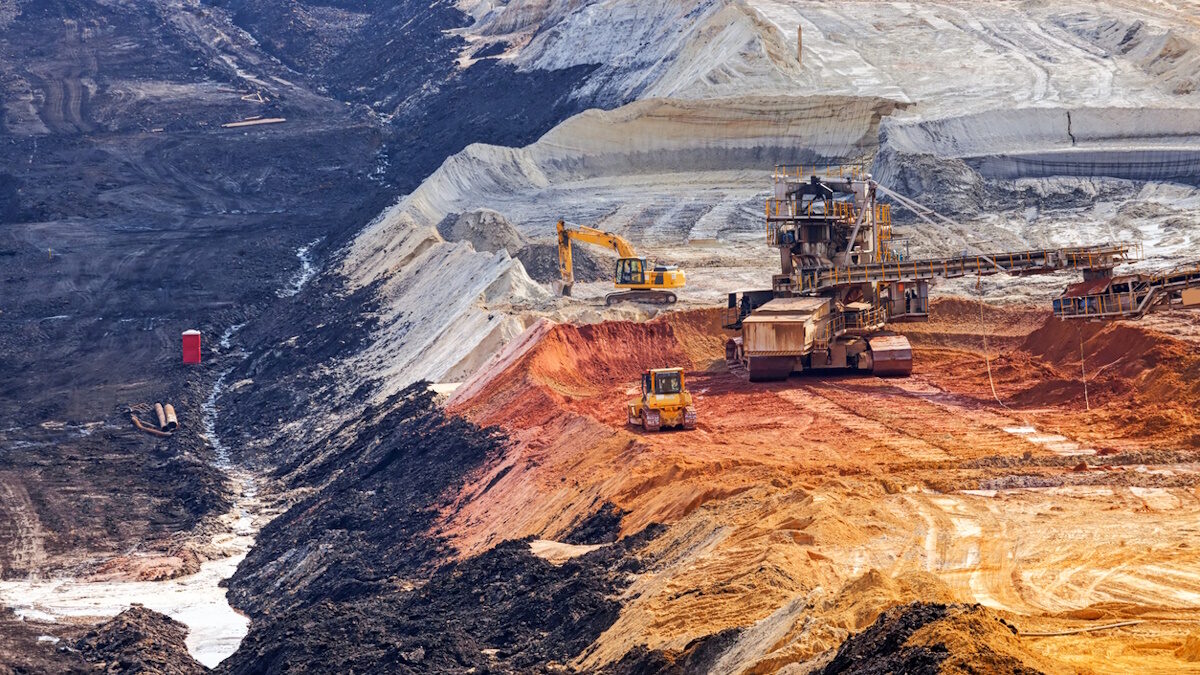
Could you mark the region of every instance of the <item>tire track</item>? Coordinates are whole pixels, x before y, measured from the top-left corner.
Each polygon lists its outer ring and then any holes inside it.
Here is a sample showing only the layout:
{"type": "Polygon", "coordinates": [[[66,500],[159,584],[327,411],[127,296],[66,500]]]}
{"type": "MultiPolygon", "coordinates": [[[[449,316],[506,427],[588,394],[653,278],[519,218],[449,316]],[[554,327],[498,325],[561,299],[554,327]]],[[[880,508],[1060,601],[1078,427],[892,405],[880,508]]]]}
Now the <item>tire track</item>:
{"type": "Polygon", "coordinates": [[[7,553],[8,565],[0,573],[7,576],[9,572],[36,578],[47,559],[44,543],[45,535],[33,503],[23,485],[12,478],[7,477],[0,481],[0,509],[5,515],[10,525],[10,535],[11,547],[7,553]]]}
{"type": "Polygon", "coordinates": [[[893,450],[908,458],[923,461],[945,461],[953,458],[945,451],[901,429],[870,416],[865,416],[863,412],[833,398],[824,386],[803,385],[797,388],[779,392],[780,397],[796,405],[810,410],[821,418],[831,421],[844,428],[853,434],[893,450]]]}
{"type": "Polygon", "coordinates": [[[78,27],[68,21],[65,35],[59,45],[63,60],[29,71],[29,75],[42,91],[44,99],[37,113],[47,128],[55,133],[69,135],[90,133],[94,126],[86,119],[89,96],[89,92],[83,83],[83,77],[94,75],[98,66],[95,53],[82,45],[79,40],[78,27]]]}

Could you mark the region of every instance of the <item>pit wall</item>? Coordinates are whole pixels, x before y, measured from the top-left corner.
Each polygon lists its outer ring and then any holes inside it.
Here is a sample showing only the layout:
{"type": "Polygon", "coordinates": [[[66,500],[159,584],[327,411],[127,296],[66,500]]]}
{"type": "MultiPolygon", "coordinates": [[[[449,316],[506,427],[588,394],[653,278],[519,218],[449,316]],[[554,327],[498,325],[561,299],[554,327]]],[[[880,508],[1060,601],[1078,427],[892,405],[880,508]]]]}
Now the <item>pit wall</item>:
{"type": "Polygon", "coordinates": [[[475,144],[449,159],[417,189],[361,235],[355,248],[370,246],[406,220],[417,225],[434,225],[448,214],[493,207],[514,221],[527,234],[550,234],[559,214],[546,212],[544,203],[533,196],[582,181],[636,181],[638,175],[677,174],[676,181],[703,180],[703,172],[754,171],[754,191],[766,189],[763,177],[776,162],[833,163],[870,152],[875,146],[879,122],[900,104],[883,98],[814,96],[805,98],[751,97],[702,101],[654,99],[636,102],[611,111],[590,110],[568,119],[529,147],[513,148],[475,144]],[[504,206],[518,200],[514,196],[541,203],[540,212],[524,202],[519,212],[504,206]]]}
{"type": "Polygon", "coordinates": [[[1057,176],[1106,177],[1140,181],[1176,181],[1196,184],[1200,169],[1200,110],[1189,108],[1030,108],[988,111],[970,115],[919,121],[886,120],[881,126],[882,161],[874,166],[875,177],[885,185],[897,184],[898,164],[911,155],[930,156],[945,160],[962,160],[987,180],[1008,180],[1057,176]]]}

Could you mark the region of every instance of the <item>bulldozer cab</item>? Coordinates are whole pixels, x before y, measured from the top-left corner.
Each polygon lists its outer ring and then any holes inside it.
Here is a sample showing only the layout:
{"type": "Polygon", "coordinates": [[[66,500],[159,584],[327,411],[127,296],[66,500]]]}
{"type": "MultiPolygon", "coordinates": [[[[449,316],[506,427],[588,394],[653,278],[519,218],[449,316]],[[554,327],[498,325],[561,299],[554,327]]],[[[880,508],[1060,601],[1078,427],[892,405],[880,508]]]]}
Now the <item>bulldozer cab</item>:
{"type": "Polygon", "coordinates": [[[640,258],[619,258],[616,264],[616,274],[617,284],[642,284],[646,283],[647,260],[640,258]]]}
{"type": "Polygon", "coordinates": [[[663,370],[652,370],[643,374],[642,383],[642,391],[644,395],[677,395],[683,391],[683,369],[665,369],[663,370]]]}

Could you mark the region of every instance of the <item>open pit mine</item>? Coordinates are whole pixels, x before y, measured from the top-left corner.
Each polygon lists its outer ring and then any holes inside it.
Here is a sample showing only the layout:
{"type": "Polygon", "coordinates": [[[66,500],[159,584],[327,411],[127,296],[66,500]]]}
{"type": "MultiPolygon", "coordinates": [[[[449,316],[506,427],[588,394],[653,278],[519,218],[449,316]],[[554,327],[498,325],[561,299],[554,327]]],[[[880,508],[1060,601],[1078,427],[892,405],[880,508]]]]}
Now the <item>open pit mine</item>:
{"type": "Polygon", "coordinates": [[[0,25],[0,673],[1200,673],[1200,8],[1193,2],[785,0],[290,0],[1,0],[0,25]]]}

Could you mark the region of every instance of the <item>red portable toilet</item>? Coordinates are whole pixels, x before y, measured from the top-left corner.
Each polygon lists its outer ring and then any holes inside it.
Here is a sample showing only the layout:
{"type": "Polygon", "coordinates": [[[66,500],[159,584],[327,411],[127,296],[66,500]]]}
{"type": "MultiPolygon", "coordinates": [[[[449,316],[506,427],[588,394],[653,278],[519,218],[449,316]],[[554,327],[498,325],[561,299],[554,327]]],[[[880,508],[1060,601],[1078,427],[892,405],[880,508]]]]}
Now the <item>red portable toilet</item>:
{"type": "Polygon", "coordinates": [[[197,330],[187,330],[182,333],[182,345],[183,363],[188,364],[197,364],[201,363],[201,333],[197,330]]]}

